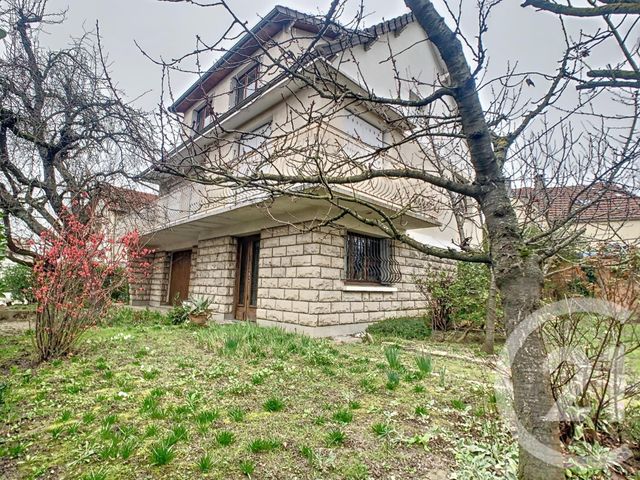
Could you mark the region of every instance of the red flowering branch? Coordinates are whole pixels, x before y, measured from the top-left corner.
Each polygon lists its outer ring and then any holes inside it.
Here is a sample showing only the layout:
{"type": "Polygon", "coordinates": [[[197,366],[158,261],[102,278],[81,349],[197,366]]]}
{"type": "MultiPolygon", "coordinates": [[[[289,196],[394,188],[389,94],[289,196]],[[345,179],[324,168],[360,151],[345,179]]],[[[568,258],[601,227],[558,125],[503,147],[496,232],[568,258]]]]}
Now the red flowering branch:
{"type": "Polygon", "coordinates": [[[93,218],[81,222],[74,214],[66,213],[61,219],[62,228],[43,232],[35,246],[38,254],[34,267],[34,295],[37,302],[36,344],[42,360],[66,354],[86,329],[96,324],[111,304],[111,294],[125,283],[135,282],[135,277],[148,271],[150,265],[145,259],[152,251],[142,246],[138,232],[129,232],[119,239],[110,238],[93,218]]]}

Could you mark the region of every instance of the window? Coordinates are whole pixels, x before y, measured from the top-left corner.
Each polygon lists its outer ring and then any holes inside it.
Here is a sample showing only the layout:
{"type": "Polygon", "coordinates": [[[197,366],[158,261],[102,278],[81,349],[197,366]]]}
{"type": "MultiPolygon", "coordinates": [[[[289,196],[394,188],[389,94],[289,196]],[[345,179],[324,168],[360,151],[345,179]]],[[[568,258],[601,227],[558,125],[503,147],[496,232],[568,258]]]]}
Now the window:
{"type": "Polygon", "coordinates": [[[392,240],[385,238],[379,238],[348,232],[346,239],[346,281],[351,282],[373,283],[378,284],[391,284],[399,281],[399,274],[393,257],[392,244],[392,240]]]}
{"type": "Polygon", "coordinates": [[[354,114],[351,114],[345,117],[345,126],[344,131],[349,135],[366,144],[375,148],[380,148],[384,146],[383,133],[380,129],[354,114]]]}
{"type": "Polygon", "coordinates": [[[203,106],[195,111],[193,115],[193,121],[192,128],[197,132],[201,131],[210,123],[211,113],[210,107],[208,103],[203,106]]]}
{"type": "Polygon", "coordinates": [[[240,138],[239,147],[239,157],[249,153],[256,152],[267,140],[271,133],[271,124],[267,123],[245,134],[240,138]]]}
{"type": "Polygon", "coordinates": [[[258,89],[259,65],[256,65],[235,79],[235,103],[238,103],[253,94],[258,89]]]}

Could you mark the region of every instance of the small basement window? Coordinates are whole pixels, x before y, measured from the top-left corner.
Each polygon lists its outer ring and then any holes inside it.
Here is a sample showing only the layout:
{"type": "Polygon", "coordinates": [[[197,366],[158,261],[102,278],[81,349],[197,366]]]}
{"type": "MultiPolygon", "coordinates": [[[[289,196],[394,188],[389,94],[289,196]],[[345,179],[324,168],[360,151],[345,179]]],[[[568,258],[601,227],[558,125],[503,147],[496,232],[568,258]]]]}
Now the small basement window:
{"type": "Polygon", "coordinates": [[[373,237],[356,233],[348,232],[346,238],[345,258],[346,268],[346,282],[369,284],[388,285],[399,281],[400,277],[394,257],[391,239],[373,237]]]}

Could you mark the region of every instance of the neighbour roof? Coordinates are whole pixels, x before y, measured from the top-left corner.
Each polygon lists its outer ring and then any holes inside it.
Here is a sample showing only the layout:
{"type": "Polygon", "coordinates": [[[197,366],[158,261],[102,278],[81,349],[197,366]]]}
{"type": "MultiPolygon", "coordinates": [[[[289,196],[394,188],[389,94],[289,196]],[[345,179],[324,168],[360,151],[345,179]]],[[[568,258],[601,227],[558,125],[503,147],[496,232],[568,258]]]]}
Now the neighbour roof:
{"type": "Polygon", "coordinates": [[[148,205],[157,199],[158,195],[133,189],[106,184],[100,186],[99,198],[105,201],[109,210],[128,212],[148,205]]]}
{"type": "Polygon", "coordinates": [[[640,197],[620,187],[602,182],[591,185],[581,185],[557,187],[527,187],[514,190],[514,196],[519,200],[534,208],[539,212],[546,216],[549,221],[558,221],[575,214],[575,219],[579,222],[619,220],[635,220],[640,219],[640,197]]]}
{"type": "MultiPolygon", "coordinates": [[[[202,99],[204,93],[209,91],[232,71],[246,61],[248,57],[258,49],[261,43],[272,37],[283,28],[286,23],[293,22],[294,27],[317,33],[325,26],[325,18],[304,13],[282,6],[276,6],[217,61],[171,105],[170,111],[184,112],[191,106],[202,99]]],[[[361,30],[353,30],[343,27],[336,23],[331,23],[325,31],[327,37],[334,40],[329,43],[318,47],[318,53],[326,55],[334,54],[344,49],[368,42],[390,31],[398,31],[415,20],[413,14],[409,13],[361,30]]]]}

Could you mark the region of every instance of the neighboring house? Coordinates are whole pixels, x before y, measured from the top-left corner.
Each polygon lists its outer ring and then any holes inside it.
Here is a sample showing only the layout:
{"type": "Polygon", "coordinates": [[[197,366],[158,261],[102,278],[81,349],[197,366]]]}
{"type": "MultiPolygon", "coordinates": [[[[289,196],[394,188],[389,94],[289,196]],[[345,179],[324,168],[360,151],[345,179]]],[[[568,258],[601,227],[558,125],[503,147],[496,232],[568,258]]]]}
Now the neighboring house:
{"type": "MultiPolygon", "coordinates": [[[[216,318],[255,320],[262,325],[277,325],[317,336],[353,333],[382,318],[424,313],[425,300],[415,285],[415,279],[429,274],[432,268],[450,268],[452,262],[433,258],[381,235],[380,231],[344,216],[332,224],[311,229],[337,212],[319,200],[279,196],[273,197],[248,189],[193,184],[165,174],[151,173],[148,178],[158,182],[160,192],[152,222],[142,223],[142,230],[155,252],[151,277],[137,286],[134,305],[166,306],[193,296],[211,298],[216,318]]],[[[268,140],[271,135],[292,126],[298,144],[321,144],[328,163],[336,156],[357,156],[401,139],[409,127],[405,118],[395,110],[379,105],[338,105],[318,97],[312,87],[269,66],[268,57],[255,41],[260,39],[272,55],[293,61],[325,26],[323,20],[283,7],[275,7],[173,104],[172,110],[183,117],[189,139],[168,161],[176,160],[202,147],[205,164],[214,155],[226,155],[230,169],[256,168],[258,152],[279,148],[268,140]],[[301,127],[295,112],[306,111],[313,101],[316,110],[326,109],[329,120],[318,128],[301,127]],[[206,151],[206,145],[221,144],[217,151],[206,151]],[[274,44],[286,45],[286,56],[274,44]]],[[[328,75],[359,89],[365,80],[381,95],[415,99],[416,89],[446,77],[442,63],[411,13],[356,32],[331,26],[317,46],[316,76],[328,75]],[[396,62],[387,61],[392,51],[396,62]]],[[[416,185],[382,179],[355,186],[334,187],[366,200],[389,213],[402,212],[397,224],[414,236],[450,246],[456,233],[441,221],[451,215],[438,209],[434,191],[416,191],[416,185]]],[[[413,144],[379,158],[390,166],[400,158],[424,166],[424,156],[413,144]]],[[[306,157],[293,154],[280,160],[280,171],[297,171],[305,168],[306,157]]],[[[366,206],[352,205],[357,211],[371,216],[366,206]]]]}
{"type": "Polygon", "coordinates": [[[519,214],[526,221],[542,227],[569,225],[571,231],[585,230],[580,239],[589,248],[596,248],[603,245],[614,246],[618,245],[633,246],[640,246],[640,197],[620,187],[600,182],[594,184],[554,187],[546,186],[543,178],[539,176],[535,179],[534,186],[516,189],[513,192],[519,214]]]}

